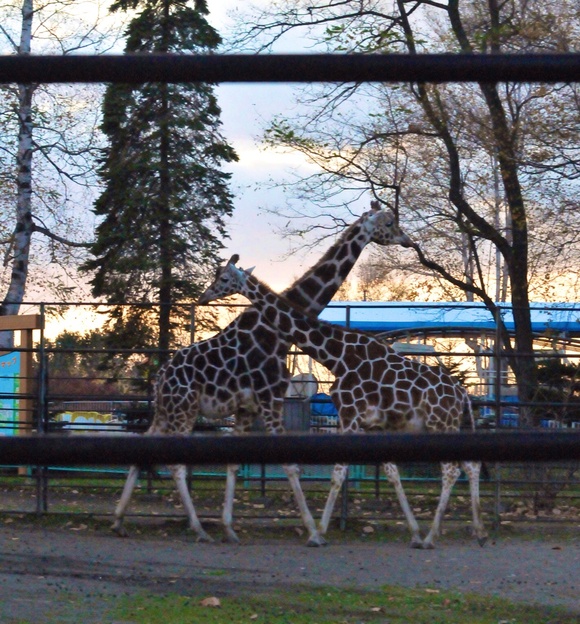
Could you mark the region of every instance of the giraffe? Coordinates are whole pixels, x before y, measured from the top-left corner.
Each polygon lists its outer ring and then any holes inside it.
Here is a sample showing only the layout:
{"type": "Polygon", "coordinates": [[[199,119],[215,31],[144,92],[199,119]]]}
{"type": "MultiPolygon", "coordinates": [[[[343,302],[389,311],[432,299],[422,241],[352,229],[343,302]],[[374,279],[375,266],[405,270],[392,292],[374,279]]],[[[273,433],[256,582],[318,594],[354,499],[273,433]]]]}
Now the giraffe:
{"type": "MultiPolygon", "coordinates": [[[[468,416],[470,429],[474,429],[474,420],[468,393],[444,369],[427,365],[404,357],[368,333],[348,330],[319,320],[294,307],[251,274],[253,269],[246,271],[235,266],[240,256],[234,255],[199,299],[200,305],[238,292],[246,297],[261,315],[261,322],[276,328],[282,336],[329,369],[336,377],[329,393],[339,413],[340,433],[358,433],[376,431],[411,432],[458,432],[464,416],[468,416]]],[[[389,463],[384,464],[385,474],[394,487],[412,533],[411,546],[415,548],[433,548],[452,489],[460,474],[459,464],[445,461],[442,466],[442,490],[429,534],[422,540],[418,524],[405,495],[396,465],[389,463]]],[[[473,519],[472,528],[480,544],[484,545],[487,535],[481,517],[479,501],[480,462],[461,462],[462,466],[469,478],[473,519]]],[[[338,493],[346,476],[347,465],[337,464],[333,470],[331,488],[320,523],[321,536],[326,532],[338,493]]]]}
{"type": "MultiPolygon", "coordinates": [[[[281,338],[274,329],[262,324],[256,310],[248,308],[217,335],[179,350],[159,373],[155,389],[153,421],[145,435],[160,434],[187,435],[193,431],[198,414],[208,418],[220,419],[235,414],[234,435],[249,431],[259,416],[268,434],[283,434],[283,403],[290,376],[286,366],[286,357],[291,343],[281,338]]],[[[284,295],[310,314],[319,314],[339,288],[365,247],[372,242],[381,245],[399,244],[410,247],[411,241],[399,228],[395,216],[390,209],[381,209],[378,202],[371,202],[371,209],[349,226],[318,262],[288,289],[284,295]]],[[[298,467],[294,465],[283,466],[308,533],[308,546],[325,545],[308,508],[300,485],[298,467]]],[[[187,487],[185,465],[168,466],[188,517],[190,527],[197,535],[199,541],[213,541],[201,525],[187,487]]],[[[233,507],[236,477],[239,466],[231,465],[227,467],[226,488],[222,517],[226,540],[235,543],[239,541],[233,527],[233,507]]],[[[139,467],[131,466],[115,514],[112,530],[121,536],[126,536],[124,517],[139,475],[139,467]]]]}

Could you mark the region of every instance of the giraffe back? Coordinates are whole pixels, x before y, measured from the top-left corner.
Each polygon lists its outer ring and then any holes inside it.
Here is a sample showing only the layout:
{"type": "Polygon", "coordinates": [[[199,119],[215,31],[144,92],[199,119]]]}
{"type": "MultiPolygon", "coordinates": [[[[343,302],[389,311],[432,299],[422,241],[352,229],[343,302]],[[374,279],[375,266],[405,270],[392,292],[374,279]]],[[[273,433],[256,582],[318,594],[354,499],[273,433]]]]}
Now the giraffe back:
{"type": "Polygon", "coordinates": [[[308,316],[275,293],[251,274],[251,270],[246,271],[235,266],[238,258],[234,256],[221,271],[203,296],[207,301],[237,291],[249,299],[260,313],[263,320],[277,330],[284,339],[292,341],[306,353],[328,368],[337,377],[330,391],[338,410],[342,429],[351,432],[377,429],[397,431],[458,431],[462,423],[467,397],[466,391],[441,367],[432,367],[397,354],[394,350],[373,336],[364,332],[350,330],[323,322],[315,317],[308,316]]]}

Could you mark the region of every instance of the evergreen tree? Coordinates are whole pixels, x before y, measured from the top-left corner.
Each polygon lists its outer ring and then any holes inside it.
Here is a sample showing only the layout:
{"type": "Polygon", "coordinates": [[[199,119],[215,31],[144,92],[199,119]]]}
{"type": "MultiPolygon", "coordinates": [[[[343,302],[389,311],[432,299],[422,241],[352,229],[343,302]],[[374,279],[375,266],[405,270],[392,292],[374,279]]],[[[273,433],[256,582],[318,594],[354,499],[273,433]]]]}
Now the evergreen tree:
{"type": "MultiPolygon", "coordinates": [[[[171,303],[190,300],[199,294],[199,286],[207,276],[207,267],[215,265],[226,233],[225,220],[232,212],[232,196],[228,188],[229,175],[220,169],[222,163],[237,161],[237,155],[220,134],[220,112],[212,85],[147,83],[140,85],[113,84],[108,87],[104,100],[102,129],[110,142],[104,151],[100,171],[104,189],[93,210],[102,220],[98,226],[92,252],[94,258],[84,264],[83,269],[92,272],[92,294],[114,304],[107,326],[112,344],[128,348],[156,345],[163,351],[172,346],[179,323],[179,310],[171,303]],[[147,306],[125,307],[125,302],[160,303],[153,313],[147,306]]],[[[128,53],[211,53],[222,41],[206,19],[208,12],[205,0],[196,0],[193,5],[185,0],[119,0],[110,7],[112,11],[141,10],[128,26],[126,49],[128,53]]]]}

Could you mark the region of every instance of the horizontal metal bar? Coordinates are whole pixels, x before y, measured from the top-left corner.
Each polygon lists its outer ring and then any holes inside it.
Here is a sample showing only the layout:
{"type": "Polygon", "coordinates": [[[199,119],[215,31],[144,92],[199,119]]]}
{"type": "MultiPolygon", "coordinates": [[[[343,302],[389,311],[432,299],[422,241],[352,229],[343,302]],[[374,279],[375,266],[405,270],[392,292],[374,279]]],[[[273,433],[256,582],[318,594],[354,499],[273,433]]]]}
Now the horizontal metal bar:
{"type": "Polygon", "coordinates": [[[136,435],[82,435],[74,436],[48,435],[0,437],[0,464],[77,466],[82,465],[123,465],[134,464],[142,466],[176,464],[279,463],[332,464],[339,462],[362,464],[373,464],[383,462],[462,460],[503,461],[533,461],[580,460],[580,432],[500,432],[481,433],[425,434],[372,434],[358,435],[306,434],[275,436],[253,435],[239,437],[233,436],[195,435],[185,437],[136,435]]]}
{"type": "Polygon", "coordinates": [[[146,82],[278,82],[416,82],[573,82],[580,81],[580,53],[563,54],[512,55],[432,54],[410,55],[381,54],[359,55],[322,54],[222,55],[184,55],[140,54],[89,56],[0,56],[0,83],[113,82],[136,84],[146,82]]]}

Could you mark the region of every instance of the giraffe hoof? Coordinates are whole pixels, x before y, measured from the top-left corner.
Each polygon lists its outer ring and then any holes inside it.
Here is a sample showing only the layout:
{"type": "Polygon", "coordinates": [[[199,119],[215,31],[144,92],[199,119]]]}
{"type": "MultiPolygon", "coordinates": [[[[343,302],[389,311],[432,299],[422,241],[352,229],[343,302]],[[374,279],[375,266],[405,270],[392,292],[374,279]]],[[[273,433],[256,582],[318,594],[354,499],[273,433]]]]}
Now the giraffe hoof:
{"type": "Polygon", "coordinates": [[[115,523],[111,528],[112,531],[119,537],[125,538],[130,536],[129,535],[129,534],[125,527],[122,525],[115,523]]]}
{"type": "Polygon", "coordinates": [[[223,542],[231,544],[238,545],[240,544],[240,540],[236,533],[232,530],[228,531],[226,531],[226,534],[223,539],[223,542]]]}
{"type": "Polygon", "coordinates": [[[482,547],[486,544],[488,537],[486,534],[485,536],[479,537],[477,539],[479,546],[482,547]]]}
{"type": "Polygon", "coordinates": [[[413,549],[420,549],[424,548],[422,539],[418,537],[413,537],[410,543],[410,547],[413,549]]]}
{"type": "Polygon", "coordinates": [[[202,533],[197,535],[196,542],[199,543],[214,543],[214,539],[206,533],[202,533]]]}
{"type": "Polygon", "coordinates": [[[321,536],[319,535],[315,535],[310,537],[307,543],[308,548],[309,547],[315,547],[326,546],[328,542],[321,536]]]}
{"type": "Polygon", "coordinates": [[[425,550],[431,550],[435,548],[435,546],[433,542],[423,542],[421,548],[425,550]]]}

